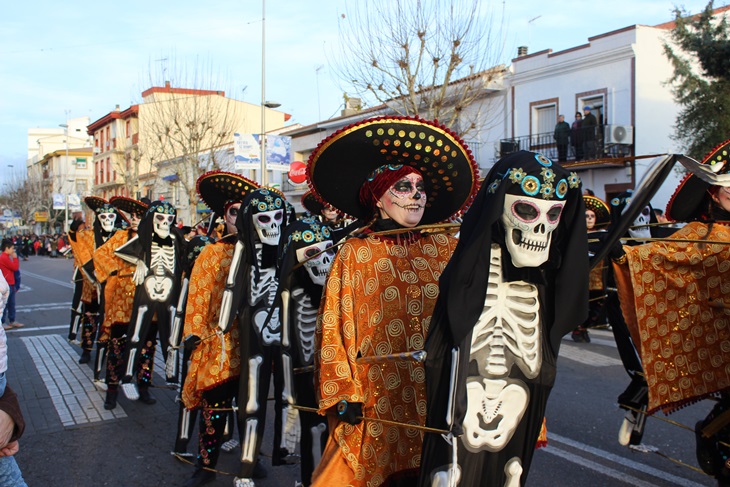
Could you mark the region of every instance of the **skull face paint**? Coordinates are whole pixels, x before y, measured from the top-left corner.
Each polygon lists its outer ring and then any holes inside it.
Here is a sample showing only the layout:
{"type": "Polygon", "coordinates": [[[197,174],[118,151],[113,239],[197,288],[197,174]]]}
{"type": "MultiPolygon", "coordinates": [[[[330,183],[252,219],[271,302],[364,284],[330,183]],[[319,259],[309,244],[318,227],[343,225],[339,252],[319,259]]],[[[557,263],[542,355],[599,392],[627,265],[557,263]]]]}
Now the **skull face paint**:
{"type": "Polygon", "coordinates": [[[103,231],[108,232],[113,231],[117,216],[117,214],[113,212],[102,212],[97,215],[103,231]]]}
{"type": "Polygon", "coordinates": [[[595,228],[596,220],[596,215],[594,211],[589,209],[586,209],[585,213],[587,230],[590,231],[594,229],[595,228]]]}
{"type": "Polygon", "coordinates": [[[175,219],[175,215],[165,213],[161,213],[155,212],[154,219],[154,231],[157,236],[162,239],[166,239],[170,234],[170,228],[175,219]]]}
{"type": "MultiPolygon", "coordinates": [[[[638,228],[628,228],[629,235],[634,238],[644,239],[651,238],[651,229],[647,226],[650,222],[651,214],[652,211],[650,206],[646,206],[636,218],[633,223],[633,226],[638,228]]],[[[627,204],[623,211],[630,205],[627,204]]]]}
{"type": "Polygon", "coordinates": [[[422,176],[418,174],[412,173],[394,183],[385,193],[378,202],[377,206],[380,210],[381,217],[385,219],[389,218],[406,228],[415,227],[422,219],[425,209],[426,198],[424,182],[422,176]]]}
{"type": "Polygon", "coordinates": [[[253,222],[260,240],[263,244],[270,245],[278,245],[284,214],[284,209],[273,210],[260,212],[253,215],[253,222]]]}
{"type": "Polygon", "coordinates": [[[129,213],[127,218],[129,222],[131,230],[136,231],[138,230],[138,227],[142,217],[140,214],[133,213],[129,213]]]}
{"type": "Polygon", "coordinates": [[[540,199],[531,197],[506,194],[501,221],[504,225],[506,246],[510,254],[513,265],[518,268],[527,267],[537,267],[548,261],[552,232],[557,228],[565,202],[540,199]]]}
{"type": "Polygon", "coordinates": [[[326,241],[317,242],[305,247],[296,250],[297,261],[303,264],[310,278],[315,285],[324,286],[326,278],[331,266],[336,251],[331,240],[324,240],[326,241]]]}
{"type": "Polygon", "coordinates": [[[237,230],[236,229],[236,221],[240,210],[241,204],[240,202],[230,204],[226,209],[225,214],[226,233],[231,234],[235,234],[237,230]]]}

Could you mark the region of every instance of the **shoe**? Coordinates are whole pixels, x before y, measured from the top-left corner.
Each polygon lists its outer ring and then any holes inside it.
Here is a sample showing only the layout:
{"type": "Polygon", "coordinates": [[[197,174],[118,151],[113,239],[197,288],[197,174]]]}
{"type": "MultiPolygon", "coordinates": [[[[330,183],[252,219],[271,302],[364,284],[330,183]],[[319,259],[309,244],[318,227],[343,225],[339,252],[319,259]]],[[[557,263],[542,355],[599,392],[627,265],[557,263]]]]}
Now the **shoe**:
{"type": "Polygon", "coordinates": [[[80,364],[84,364],[90,362],[91,357],[90,356],[90,351],[86,350],[84,350],[78,362],[80,364]]]}
{"type": "Polygon", "coordinates": [[[8,324],[3,324],[3,328],[5,331],[9,331],[13,329],[13,326],[8,324]]]}
{"type": "Polygon", "coordinates": [[[196,468],[196,469],[193,475],[184,485],[184,487],[197,487],[205,485],[210,483],[214,481],[216,477],[216,473],[202,468],[196,468]]]}
{"type": "Polygon", "coordinates": [[[268,473],[265,468],[261,465],[260,461],[257,461],[254,467],[254,469],[252,474],[252,478],[255,479],[263,479],[267,477],[268,473]]]}
{"type": "Polygon", "coordinates": [[[9,325],[13,327],[14,328],[21,328],[25,326],[24,324],[18,322],[14,322],[9,325]]]}
{"type": "Polygon", "coordinates": [[[156,403],[157,402],[155,398],[151,396],[148,389],[146,388],[141,388],[143,389],[139,389],[139,400],[143,403],[148,405],[152,405],[156,403]]]}
{"type": "Polygon", "coordinates": [[[589,334],[587,329],[582,329],[581,332],[583,339],[585,343],[590,343],[591,341],[589,334]]]}
{"type": "Polygon", "coordinates": [[[117,405],[117,399],[118,391],[113,391],[107,390],[106,396],[104,404],[104,410],[113,410],[117,405]]]}
{"type": "Polygon", "coordinates": [[[585,342],[583,335],[581,332],[576,330],[571,333],[571,337],[574,341],[578,343],[582,343],[585,342]]]}

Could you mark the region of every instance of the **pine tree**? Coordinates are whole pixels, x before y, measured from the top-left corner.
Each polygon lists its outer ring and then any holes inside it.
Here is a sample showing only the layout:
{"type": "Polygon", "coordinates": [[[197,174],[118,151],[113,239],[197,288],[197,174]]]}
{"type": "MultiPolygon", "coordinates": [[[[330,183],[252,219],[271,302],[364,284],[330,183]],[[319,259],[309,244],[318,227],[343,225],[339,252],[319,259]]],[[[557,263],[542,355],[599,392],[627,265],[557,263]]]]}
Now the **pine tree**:
{"type": "Polygon", "coordinates": [[[688,155],[700,159],[713,148],[730,136],[730,38],[726,16],[714,17],[713,1],[711,0],[700,14],[690,16],[681,8],[675,8],[675,28],[670,32],[673,45],[664,44],[664,52],[674,67],[674,76],[669,80],[675,100],[682,108],[676,120],[674,138],[681,143],[688,155]]]}

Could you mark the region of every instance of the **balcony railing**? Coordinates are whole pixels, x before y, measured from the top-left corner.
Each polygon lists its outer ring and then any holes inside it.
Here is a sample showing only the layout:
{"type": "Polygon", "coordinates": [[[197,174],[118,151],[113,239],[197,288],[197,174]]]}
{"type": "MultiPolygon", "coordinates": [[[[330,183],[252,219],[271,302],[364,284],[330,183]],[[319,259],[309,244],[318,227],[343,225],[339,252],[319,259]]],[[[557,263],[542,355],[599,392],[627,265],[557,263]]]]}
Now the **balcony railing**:
{"type": "MultiPolygon", "coordinates": [[[[605,136],[612,125],[596,126],[594,137],[584,131],[575,133],[571,132],[565,151],[565,161],[570,162],[585,161],[626,157],[633,154],[633,145],[629,143],[615,143],[605,136]],[[586,143],[593,140],[594,144],[586,143]]],[[[560,161],[559,148],[553,132],[549,132],[500,140],[499,153],[500,157],[522,150],[538,152],[555,161],[560,161]]]]}

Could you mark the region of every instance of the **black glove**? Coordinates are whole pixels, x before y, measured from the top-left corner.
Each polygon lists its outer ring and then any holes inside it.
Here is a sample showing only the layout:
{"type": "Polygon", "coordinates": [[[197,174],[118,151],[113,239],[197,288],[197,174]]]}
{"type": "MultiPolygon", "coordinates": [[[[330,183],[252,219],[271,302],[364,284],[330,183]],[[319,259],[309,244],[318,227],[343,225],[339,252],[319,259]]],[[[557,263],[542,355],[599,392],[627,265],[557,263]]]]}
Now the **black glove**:
{"type": "Polygon", "coordinates": [[[356,425],[362,422],[362,403],[356,402],[349,402],[342,400],[336,406],[337,415],[339,419],[352,425],[356,425]]]}
{"type": "Polygon", "coordinates": [[[190,335],[184,339],[184,343],[183,345],[186,352],[191,353],[194,351],[197,346],[201,341],[200,337],[194,335],[190,335]]]}
{"type": "Polygon", "coordinates": [[[614,243],[609,252],[609,257],[614,261],[619,261],[625,254],[623,247],[620,242],[616,241],[618,242],[614,243]]]}

